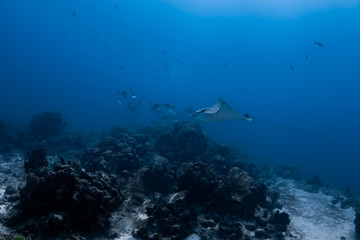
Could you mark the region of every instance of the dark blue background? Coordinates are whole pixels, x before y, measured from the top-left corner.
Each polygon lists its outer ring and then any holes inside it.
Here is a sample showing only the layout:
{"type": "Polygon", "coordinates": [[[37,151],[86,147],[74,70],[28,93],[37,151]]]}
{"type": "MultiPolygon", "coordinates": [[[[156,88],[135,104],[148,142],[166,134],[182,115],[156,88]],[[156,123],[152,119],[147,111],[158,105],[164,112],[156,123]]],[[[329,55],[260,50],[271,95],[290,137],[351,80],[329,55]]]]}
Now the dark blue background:
{"type": "Polygon", "coordinates": [[[168,4],[155,1],[126,0],[120,1],[50,1],[0,0],[0,119],[20,124],[29,122],[32,115],[45,111],[61,112],[68,125],[69,130],[80,131],[110,129],[114,124],[131,128],[147,125],[157,117],[148,108],[148,102],[169,103],[176,106],[178,119],[186,117],[185,108],[192,105],[195,109],[212,106],[220,96],[240,112],[249,114],[260,120],[270,121],[311,132],[330,140],[324,141],[299,133],[267,125],[255,120],[251,122],[240,121],[203,124],[206,134],[219,143],[225,143],[243,150],[253,161],[276,165],[284,163],[296,166],[310,175],[317,174],[327,183],[342,188],[347,184],[360,191],[358,171],[360,166],[360,7],[315,11],[291,17],[264,16],[257,14],[197,14],[168,4]],[[117,90],[128,90],[134,88],[138,98],[144,98],[142,107],[134,113],[128,111],[125,104],[118,105],[117,90]],[[314,40],[324,43],[324,49],[313,44],[314,40]],[[292,63],[294,71],[289,68],[292,63]]]}

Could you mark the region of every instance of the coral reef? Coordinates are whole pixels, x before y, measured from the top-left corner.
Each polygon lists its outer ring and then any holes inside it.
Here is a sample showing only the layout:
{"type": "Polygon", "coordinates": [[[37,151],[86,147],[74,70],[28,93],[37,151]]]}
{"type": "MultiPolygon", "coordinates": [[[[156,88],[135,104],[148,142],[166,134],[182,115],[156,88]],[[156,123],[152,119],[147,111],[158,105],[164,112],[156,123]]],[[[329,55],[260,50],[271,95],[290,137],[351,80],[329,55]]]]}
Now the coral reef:
{"type": "Polygon", "coordinates": [[[42,168],[47,167],[48,167],[48,162],[46,158],[46,153],[45,149],[36,149],[29,153],[29,155],[28,159],[25,160],[24,165],[25,170],[27,173],[36,171],[37,172],[42,170],[42,168]]]}
{"type": "Polygon", "coordinates": [[[48,169],[44,150],[36,150],[31,153],[29,160],[24,164],[27,170],[26,179],[26,185],[19,190],[20,200],[6,221],[6,225],[13,227],[18,231],[28,236],[32,236],[38,239],[48,239],[49,236],[56,236],[60,234],[69,234],[74,231],[86,232],[103,231],[110,225],[109,214],[118,209],[124,199],[115,177],[110,177],[106,173],[97,171],[90,174],[83,170],[79,170],[63,162],[56,165],[53,170],[48,169]]]}
{"type": "Polygon", "coordinates": [[[0,121],[0,153],[5,154],[11,153],[12,148],[11,144],[12,145],[14,141],[13,137],[9,135],[8,130],[4,121],[0,121]]]}
{"type": "Polygon", "coordinates": [[[18,191],[13,188],[7,189],[6,197],[18,202],[6,221],[7,225],[24,235],[40,239],[78,234],[85,237],[88,232],[99,232],[109,236],[117,236],[120,229],[111,229],[110,216],[114,212],[122,218],[133,219],[132,235],[137,239],[184,239],[194,232],[203,239],[253,239],[253,236],[281,239],[290,221],[288,213],[276,211],[275,206],[279,195],[267,187],[260,177],[264,171],[253,164],[244,161],[243,155],[237,156],[226,146],[216,144],[208,140],[198,125],[185,122],[175,122],[172,128],[143,129],[135,133],[131,133],[121,128],[113,128],[110,136],[102,138],[99,142],[83,151],[80,158],[81,162],[67,161],[60,157],[60,161],[50,170],[44,149],[38,149],[31,152],[25,162],[26,184],[18,191]]]}
{"type": "Polygon", "coordinates": [[[259,171],[254,164],[243,163],[240,159],[233,155],[227,147],[211,143],[204,135],[199,126],[188,123],[181,123],[175,122],[173,128],[164,131],[156,136],[146,135],[139,138],[123,132],[115,138],[106,138],[95,147],[86,152],[82,160],[83,166],[92,170],[98,168],[118,174],[124,179],[128,180],[128,186],[123,190],[131,209],[145,208],[146,219],[137,221],[133,234],[138,239],[183,239],[191,233],[196,232],[206,240],[215,236],[220,239],[238,239],[244,236],[251,240],[251,232],[270,237],[279,237],[285,232],[290,221],[287,214],[273,211],[278,195],[269,189],[258,178],[259,171]],[[255,225],[255,229],[250,230],[244,227],[238,220],[246,221],[255,225]],[[140,144],[145,145],[147,154],[138,154],[140,144]]]}
{"type": "Polygon", "coordinates": [[[356,233],[360,235],[360,212],[358,211],[357,210],[356,215],[354,221],[356,233]]]}
{"type": "MultiPolygon", "coordinates": [[[[23,130],[21,125],[13,125],[10,127],[2,129],[4,126],[0,121],[0,153],[5,154],[10,154],[15,151],[28,152],[34,149],[46,149],[48,153],[65,155],[71,151],[81,152],[86,146],[86,141],[92,140],[82,135],[65,131],[66,127],[66,123],[62,121],[61,115],[54,113],[43,113],[35,116],[29,124],[30,128],[29,134],[23,130]]],[[[94,138],[97,136],[91,136],[94,138]]]]}
{"type": "Polygon", "coordinates": [[[198,157],[203,155],[207,147],[207,141],[199,125],[195,125],[190,123],[181,123],[175,122],[172,131],[161,134],[157,141],[156,146],[160,153],[169,158],[184,161],[189,161],[194,160],[198,157]]]}

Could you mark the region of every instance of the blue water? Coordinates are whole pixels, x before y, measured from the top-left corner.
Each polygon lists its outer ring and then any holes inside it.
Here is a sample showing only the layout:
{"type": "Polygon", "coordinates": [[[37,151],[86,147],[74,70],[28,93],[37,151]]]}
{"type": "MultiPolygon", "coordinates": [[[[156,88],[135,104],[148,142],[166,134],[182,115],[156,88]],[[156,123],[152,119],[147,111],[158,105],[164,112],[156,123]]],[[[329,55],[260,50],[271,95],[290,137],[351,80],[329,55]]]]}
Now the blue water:
{"type": "Polygon", "coordinates": [[[347,7],[330,0],[329,6],[309,8],[283,7],[276,5],[270,8],[255,4],[246,8],[239,6],[204,5],[204,1],[185,1],[181,5],[178,1],[122,0],[102,1],[58,0],[50,1],[0,0],[0,120],[17,124],[26,124],[31,120],[31,116],[46,111],[60,112],[71,131],[100,131],[117,125],[132,128],[150,125],[153,120],[158,121],[158,116],[149,109],[148,102],[176,105],[177,119],[189,119],[183,109],[191,106],[195,109],[212,106],[220,96],[233,107],[243,113],[248,113],[256,119],[252,122],[239,121],[203,124],[205,133],[216,142],[228,144],[243,151],[253,161],[272,165],[285,164],[296,166],[309,175],[319,175],[325,183],[341,188],[349,185],[356,191],[360,191],[358,171],[360,164],[360,2],[355,0],[347,7]],[[128,91],[134,89],[138,100],[142,99],[142,104],[136,112],[128,111],[126,103],[117,93],[118,89],[128,91]],[[328,140],[326,141],[301,133],[264,124],[258,120],[269,121],[310,132],[328,140]],[[323,43],[324,47],[317,46],[314,41],[323,43]],[[187,5],[192,2],[198,6],[187,5]]]}

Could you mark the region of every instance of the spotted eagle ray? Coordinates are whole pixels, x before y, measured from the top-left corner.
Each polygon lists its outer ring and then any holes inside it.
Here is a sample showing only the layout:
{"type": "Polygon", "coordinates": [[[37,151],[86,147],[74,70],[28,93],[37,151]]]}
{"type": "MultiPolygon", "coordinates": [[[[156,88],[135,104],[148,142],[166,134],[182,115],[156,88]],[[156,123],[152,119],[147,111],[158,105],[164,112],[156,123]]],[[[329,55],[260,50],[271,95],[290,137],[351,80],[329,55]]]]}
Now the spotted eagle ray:
{"type": "MultiPolygon", "coordinates": [[[[233,120],[246,120],[251,122],[255,119],[248,114],[242,114],[233,108],[222,99],[220,97],[213,107],[209,107],[200,109],[194,112],[191,116],[196,120],[206,122],[215,122],[233,120]]],[[[311,136],[327,141],[328,140],[304,130],[294,128],[286,126],[272,122],[260,120],[256,119],[258,121],[267,124],[291,130],[311,136]]]]}
{"type": "Polygon", "coordinates": [[[191,116],[195,119],[200,121],[211,122],[217,121],[238,120],[243,120],[252,121],[253,119],[247,114],[241,114],[224,101],[223,99],[219,98],[217,102],[216,102],[214,106],[201,109],[194,112],[191,116]]]}

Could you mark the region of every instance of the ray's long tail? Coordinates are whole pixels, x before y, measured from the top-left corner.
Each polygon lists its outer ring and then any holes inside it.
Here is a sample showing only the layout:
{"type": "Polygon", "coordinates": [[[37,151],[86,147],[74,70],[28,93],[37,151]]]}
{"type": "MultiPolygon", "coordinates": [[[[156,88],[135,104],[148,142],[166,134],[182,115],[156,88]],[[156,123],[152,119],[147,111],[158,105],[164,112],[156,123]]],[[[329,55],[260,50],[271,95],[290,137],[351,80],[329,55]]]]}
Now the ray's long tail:
{"type": "Polygon", "coordinates": [[[317,135],[301,129],[298,129],[286,126],[276,123],[268,121],[260,120],[256,118],[253,120],[259,121],[257,122],[262,122],[262,123],[278,127],[291,130],[296,132],[308,135],[319,139],[325,141],[329,142],[330,140],[317,135]]]}

